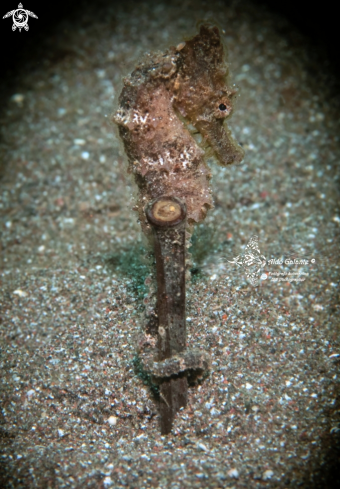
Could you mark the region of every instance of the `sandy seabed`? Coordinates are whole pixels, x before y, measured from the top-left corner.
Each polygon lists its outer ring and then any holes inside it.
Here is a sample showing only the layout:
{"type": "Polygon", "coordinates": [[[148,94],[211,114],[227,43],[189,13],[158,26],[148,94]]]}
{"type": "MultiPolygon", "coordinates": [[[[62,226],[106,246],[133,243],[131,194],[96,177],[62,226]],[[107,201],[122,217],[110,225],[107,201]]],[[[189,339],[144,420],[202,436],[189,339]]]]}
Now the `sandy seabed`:
{"type": "Polygon", "coordinates": [[[329,473],[336,460],[335,444],[339,434],[338,372],[339,358],[338,240],[340,220],[338,202],[339,114],[326,64],[286,22],[247,2],[210,2],[135,3],[83,11],[76,21],[64,21],[40,49],[43,62],[17,79],[3,109],[0,148],[6,166],[1,183],[1,394],[2,404],[1,441],[2,487],[8,488],[278,488],[333,488],[329,473]],[[241,90],[230,127],[246,153],[243,164],[222,169],[211,160],[212,184],[215,206],[193,237],[193,278],[187,286],[188,344],[209,351],[212,359],[211,373],[202,384],[189,389],[189,404],[176,418],[171,436],[160,436],[157,404],[150,389],[139,376],[135,360],[137,335],[143,328],[153,285],[148,278],[152,265],[133,209],[134,183],[126,173],[126,157],[110,119],[122,86],[122,76],[131,72],[142,53],[176,44],[195,31],[196,22],[205,18],[218,20],[229,52],[231,79],[241,90]],[[231,262],[243,252],[251,236],[258,235],[260,249],[266,260],[258,287],[250,284],[242,268],[231,262]]]}

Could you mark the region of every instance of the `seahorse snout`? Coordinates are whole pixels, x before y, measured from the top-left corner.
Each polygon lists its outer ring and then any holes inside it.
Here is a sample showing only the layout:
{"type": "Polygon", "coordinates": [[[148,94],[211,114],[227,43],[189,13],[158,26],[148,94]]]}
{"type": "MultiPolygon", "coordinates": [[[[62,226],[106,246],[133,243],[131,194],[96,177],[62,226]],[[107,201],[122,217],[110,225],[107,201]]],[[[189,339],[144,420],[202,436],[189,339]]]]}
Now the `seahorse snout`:
{"type": "Polygon", "coordinates": [[[234,163],[238,163],[243,160],[244,153],[241,147],[237,145],[232,137],[230,132],[223,124],[223,119],[215,119],[208,121],[197,121],[195,125],[197,129],[205,139],[212,149],[218,161],[223,167],[234,163]]]}

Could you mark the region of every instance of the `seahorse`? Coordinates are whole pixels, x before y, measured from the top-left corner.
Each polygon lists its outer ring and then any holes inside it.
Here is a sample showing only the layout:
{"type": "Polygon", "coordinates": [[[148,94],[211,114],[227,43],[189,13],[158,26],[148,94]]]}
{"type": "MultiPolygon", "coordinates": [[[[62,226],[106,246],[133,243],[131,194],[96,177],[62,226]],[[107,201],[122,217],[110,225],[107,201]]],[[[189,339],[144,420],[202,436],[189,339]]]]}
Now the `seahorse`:
{"type": "Polygon", "coordinates": [[[204,23],[200,27],[199,33],[176,47],[171,47],[163,53],[146,54],[131,74],[125,78],[123,88],[119,98],[119,107],[112,119],[118,126],[128,159],[128,171],[134,174],[139,190],[137,208],[143,231],[148,235],[151,230],[145,215],[145,207],[147,203],[162,195],[170,195],[178,198],[186,204],[188,225],[201,222],[205,217],[209,208],[213,207],[212,193],[209,183],[211,174],[206,162],[206,156],[213,153],[220,165],[225,166],[243,160],[243,150],[232,137],[224,122],[232,114],[232,104],[236,91],[227,86],[228,69],[223,45],[218,28],[212,25],[204,23]],[[202,142],[197,143],[194,132],[201,134],[202,142]]]}

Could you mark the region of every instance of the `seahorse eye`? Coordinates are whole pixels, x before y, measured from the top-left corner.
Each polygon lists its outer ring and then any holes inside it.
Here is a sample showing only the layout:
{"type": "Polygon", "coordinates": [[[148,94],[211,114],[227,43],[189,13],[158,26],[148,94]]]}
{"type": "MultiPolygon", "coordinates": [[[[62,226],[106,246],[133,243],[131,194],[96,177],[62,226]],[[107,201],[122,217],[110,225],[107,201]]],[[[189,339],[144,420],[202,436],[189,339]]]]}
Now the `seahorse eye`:
{"type": "Polygon", "coordinates": [[[226,105],[222,103],[222,104],[219,105],[219,109],[222,111],[225,111],[227,109],[226,105]]]}

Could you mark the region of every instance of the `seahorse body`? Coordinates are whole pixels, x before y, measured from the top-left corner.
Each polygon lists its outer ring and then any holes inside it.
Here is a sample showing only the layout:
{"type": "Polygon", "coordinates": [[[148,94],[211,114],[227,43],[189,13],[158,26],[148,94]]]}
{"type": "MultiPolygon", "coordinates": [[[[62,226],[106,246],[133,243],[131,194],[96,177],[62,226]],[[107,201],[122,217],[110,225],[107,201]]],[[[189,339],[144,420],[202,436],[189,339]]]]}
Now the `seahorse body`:
{"type": "Polygon", "coordinates": [[[224,56],[223,47],[217,27],[204,24],[197,35],[188,41],[175,47],[171,47],[164,53],[147,54],[131,75],[124,79],[124,86],[119,99],[119,109],[112,119],[118,124],[120,135],[123,140],[129,163],[129,171],[134,173],[137,185],[140,189],[138,207],[141,222],[144,232],[149,231],[143,208],[149,201],[161,195],[171,195],[179,198],[186,203],[189,224],[203,220],[209,208],[213,206],[209,182],[211,175],[205,161],[205,147],[210,146],[222,166],[243,160],[243,152],[225,128],[222,122],[232,113],[232,99],[235,92],[227,87],[226,82],[228,71],[224,56]],[[199,145],[188,128],[192,127],[202,135],[205,144],[199,145]]]}

